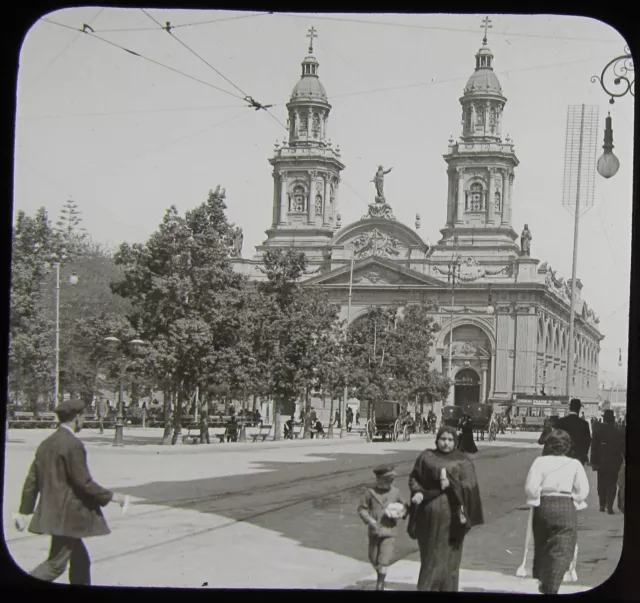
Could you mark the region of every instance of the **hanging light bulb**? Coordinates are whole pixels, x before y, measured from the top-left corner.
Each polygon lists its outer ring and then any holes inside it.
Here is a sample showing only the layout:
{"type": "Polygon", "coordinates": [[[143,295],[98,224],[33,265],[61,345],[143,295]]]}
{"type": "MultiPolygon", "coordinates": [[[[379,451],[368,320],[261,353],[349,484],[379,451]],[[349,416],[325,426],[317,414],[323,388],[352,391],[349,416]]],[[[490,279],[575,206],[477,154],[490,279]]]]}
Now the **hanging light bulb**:
{"type": "Polygon", "coordinates": [[[620,165],[618,158],[612,153],[613,146],[612,120],[609,113],[606,122],[603,147],[604,151],[603,155],[597,160],[597,170],[600,175],[605,178],[611,178],[618,172],[620,165]]]}

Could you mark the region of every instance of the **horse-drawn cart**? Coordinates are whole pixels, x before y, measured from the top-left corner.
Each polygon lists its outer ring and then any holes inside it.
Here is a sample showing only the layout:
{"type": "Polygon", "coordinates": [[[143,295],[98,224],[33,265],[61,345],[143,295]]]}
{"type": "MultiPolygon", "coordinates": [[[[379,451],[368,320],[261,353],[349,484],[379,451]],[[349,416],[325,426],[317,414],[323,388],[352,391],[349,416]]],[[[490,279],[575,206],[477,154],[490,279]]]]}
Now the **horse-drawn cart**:
{"type": "Polygon", "coordinates": [[[470,417],[472,430],[476,433],[476,441],[479,437],[484,441],[484,433],[488,432],[490,441],[495,440],[497,436],[498,428],[497,422],[492,417],[492,405],[475,403],[469,403],[462,406],[444,406],[442,413],[442,424],[455,428],[459,427],[463,415],[467,415],[470,417]]]}
{"type": "Polygon", "coordinates": [[[410,437],[410,430],[408,425],[403,425],[401,415],[401,405],[399,402],[387,401],[379,401],[377,402],[369,401],[367,409],[367,418],[365,426],[365,437],[367,442],[372,442],[375,437],[381,437],[383,441],[388,439],[391,441],[399,441],[401,437],[403,441],[409,441],[410,437]]]}

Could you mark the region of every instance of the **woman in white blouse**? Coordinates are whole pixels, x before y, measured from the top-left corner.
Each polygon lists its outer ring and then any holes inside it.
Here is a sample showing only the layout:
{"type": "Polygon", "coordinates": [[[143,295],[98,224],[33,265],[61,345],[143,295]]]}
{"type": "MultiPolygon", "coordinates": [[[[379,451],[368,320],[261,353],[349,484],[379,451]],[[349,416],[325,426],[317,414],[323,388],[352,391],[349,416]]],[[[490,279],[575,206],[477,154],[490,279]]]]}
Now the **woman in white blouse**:
{"type": "Polygon", "coordinates": [[[570,566],[577,541],[577,511],[586,508],[586,501],[589,491],[589,482],[585,471],[580,461],[566,457],[571,447],[571,438],[568,433],[562,430],[553,430],[545,441],[542,456],[535,459],[529,471],[525,485],[527,504],[534,508],[532,527],[534,542],[534,553],[533,576],[540,584],[539,590],[543,594],[557,594],[564,576],[570,566]]]}

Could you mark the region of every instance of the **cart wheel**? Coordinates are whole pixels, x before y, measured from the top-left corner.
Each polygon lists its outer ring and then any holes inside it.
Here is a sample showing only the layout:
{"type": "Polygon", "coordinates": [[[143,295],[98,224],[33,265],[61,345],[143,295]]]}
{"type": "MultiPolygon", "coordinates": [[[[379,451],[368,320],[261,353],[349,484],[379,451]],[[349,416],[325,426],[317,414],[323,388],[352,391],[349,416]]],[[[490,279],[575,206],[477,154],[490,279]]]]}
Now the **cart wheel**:
{"type": "Polygon", "coordinates": [[[403,441],[407,442],[410,441],[410,432],[409,427],[405,425],[404,429],[403,430],[403,441]]]}
{"type": "Polygon", "coordinates": [[[373,426],[370,420],[367,420],[366,424],[365,425],[365,438],[368,443],[372,442],[373,438],[373,426]]]}

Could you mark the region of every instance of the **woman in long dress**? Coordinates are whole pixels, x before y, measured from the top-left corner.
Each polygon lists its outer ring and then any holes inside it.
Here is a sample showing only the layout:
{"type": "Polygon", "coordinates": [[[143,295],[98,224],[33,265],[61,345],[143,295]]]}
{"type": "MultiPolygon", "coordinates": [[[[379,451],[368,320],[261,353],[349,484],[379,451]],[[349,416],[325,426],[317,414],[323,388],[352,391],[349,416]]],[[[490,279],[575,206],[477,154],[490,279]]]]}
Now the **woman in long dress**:
{"type": "Polygon", "coordinates": [[[532,525],[534,548],[533,577],[539,581],[539,590],[541,594],[557,594],[565,573],[569,570],[577,541],[577,511],[586,507],[586,501],[589,491],[589,482],[582,463],[567,456],[571,448],[571,438],[568,433],[562,430],[553,430],[546,439],[542,455],[534,460],[526,479],[525,490],[528,505],[534,509],[532,525]]]}
{"type": "Polygon", "coordinates": [[[479,490],[474,465],[467,455],[457,449],[457,434],[455,428],[444,426],[437,432],[436,449],[425,450],[417,459],[409,480],[413,509],[413,523],[419,546],[421,558],[421,565],[417,589],[427,591],[458,592],[459,575],[464,537],[469,529],[484,522],[479,490]],[[454,479],[464,510],[464,523],[460,522],[461,515],[455,511],[460,508],[449,479],[441,480],[443,468],[449,478],[454,479]]]}
{"type": "Polygon", "coordinates": [[[469,415],[465,414],[462,418],[460,425],[459,447],[461,451],[470,454],[475,454],[478,450],[474,440],[474,436],[471,418],[469,415]]]}

